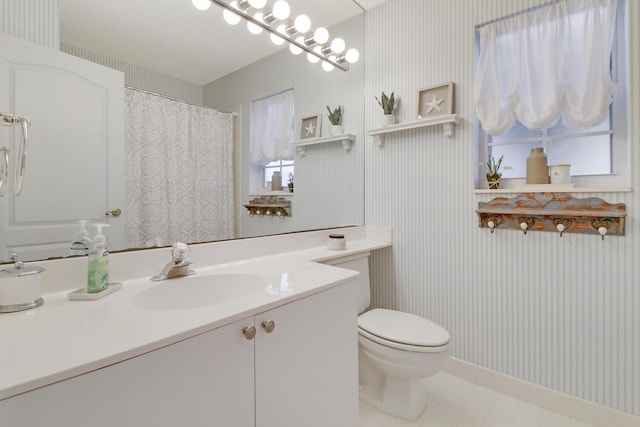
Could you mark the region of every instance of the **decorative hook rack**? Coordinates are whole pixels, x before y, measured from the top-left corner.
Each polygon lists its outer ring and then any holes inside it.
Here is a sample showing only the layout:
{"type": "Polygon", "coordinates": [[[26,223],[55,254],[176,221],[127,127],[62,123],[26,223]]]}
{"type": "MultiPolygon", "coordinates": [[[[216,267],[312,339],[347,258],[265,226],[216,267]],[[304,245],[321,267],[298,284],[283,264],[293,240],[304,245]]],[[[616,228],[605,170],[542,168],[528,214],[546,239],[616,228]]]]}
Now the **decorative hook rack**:
{"type": "Polygon", "coordinates": [[[492,234],[497,229],[520,230],[526,235],[529,230],[559,232],[560,238],[565,232],[601,235],[603,240],[605,235],[613,235],[620,236],[624,235],[624,230],[626,214],[626,207],[625,203],[611,204],[599,198],[591,198],[579,199],[565,193],[530,193],[511,198],[498,197],[486,203],[480,202],[477,211],[479,228],[489,228],[492,234]]]}
{"type": "Polygon", "coordinates": [[[247,210],[251,216],[266,216],[270,218],[275,217],[282,219],[286,217],[291,217],[291,201],[282,197],[266,195],[254,198],[247,204],[243,205],[247,210]]]}

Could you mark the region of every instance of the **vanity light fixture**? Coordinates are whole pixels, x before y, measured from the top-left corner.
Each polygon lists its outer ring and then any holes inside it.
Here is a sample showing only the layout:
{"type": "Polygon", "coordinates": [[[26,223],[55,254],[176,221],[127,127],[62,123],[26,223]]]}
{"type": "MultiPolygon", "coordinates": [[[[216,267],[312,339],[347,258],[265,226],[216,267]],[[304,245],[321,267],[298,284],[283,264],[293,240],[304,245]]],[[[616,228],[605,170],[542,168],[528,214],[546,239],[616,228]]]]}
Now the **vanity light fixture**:
{"type": "Polygon", "coordinates": [[[243,17],[247,21],[248,30],[253,34],[259,34],[265,29],[270,35],[271,41],[276,45],[280,45],[287,41],[292,54],[298,55],[304,51],[307,52],[307,59],[314,64],[322,60],[322,66],[325,71],[330,71],[337,67],[344,71],[348,71],[348,63],[356,63],[359,58],[359,52],[353,48],[342,54],[347,46],[342,38],[335,38],[329,45],[329,32],[323,27],[317,28],[312,34],[308,34],[311,30],[311,21],[308,16],[302,14],[297,16],[293,23],[287,21],[290,15],[290,6],[285,0],[276,0],[269,10],[266,0],[234,0],[230,2],[223,0],[192,0],[194,6],[200,10],[207,10],[212,2],[223,8],[223,18],[229,25],[237,25],[243,17]]]}
{"type": "Polygon", "coordinates": [[[192,0],[193,5],[199,10],[204,11],[208,10],[210,8],[211,4],[210,0],[192,0]]]}
{"type": "Polygon", "coordinates": [[[284,34],[285,29],[286,31],[286,26],[282,24],[283,25],[279,25],[276,29],[277,32],[275,33],[270,34],[271,41],[276,45],[282,45],[285,41],[281,36],[276,33],[284,34]]]}

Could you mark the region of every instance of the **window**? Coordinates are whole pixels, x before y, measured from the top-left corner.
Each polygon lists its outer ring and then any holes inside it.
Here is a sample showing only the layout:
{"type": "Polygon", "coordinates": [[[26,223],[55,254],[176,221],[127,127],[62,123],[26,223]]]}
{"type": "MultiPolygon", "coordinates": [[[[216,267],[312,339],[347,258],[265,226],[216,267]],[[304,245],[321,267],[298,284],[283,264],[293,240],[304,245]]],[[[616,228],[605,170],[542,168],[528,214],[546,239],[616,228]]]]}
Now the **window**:
{"type": "MultiPolygon", "coordinates": [[[[251,119],[251,162],[259,167],[261,177],[257,179],[264,188],[276,170],[281,172],[283,186],[287,185],[289,174],[294,172],[294,151],[291,145],[294,133],[294,105],[293,90],[289,89],[282,92],[252,102],[251,119]]],[[[252,169],[257,172],[257,167],[252,169]]]]}
{"type": "Polygon", "coordinates": [[[279,160],[272,162],[263,167],[264,174],[263,181],[264,186],[267,187],[267,182],[270,182],[272,176],[275,171],[280,171],[282,178],[282,186],[286,188],[289,178],[289,174],[293,175],[294,171],[294,160],[279,160]]]}
{"type": "MultiPolygon", "coordinates": [[[[562,28],[558,22],[565,18],[557,18],[543,9],[563,6],[559,2],[541,6],[507,18],[507,22],[524,16],[522,22],[508,23],[494,34],[494,49],[508,51],[525,44],[525,53],[519,58],[494,52],[490,59],[495,60],[496,69],[491,70],[482,77],[483,67],[491,67],[482,56],[482,31],[480,25],[476,31],[477,62],[474,94],[476,98],[478,158],[482,164],[490,155],[497,159],[504,155],[503,164],[511,168],[502,171],[502,178],[512,179],[512,187],[519,185],[526,174],[526,159],[533,147],[543,147],[551,164],[570,163],[573,182],[579,187],[629,186],[627,163],[628,144],[627,137],[626,16],[626,0],[618,0],[612,32],[611,54],[602,55],[606,74],[593,85],[577,84],[578,98],[584,102],[579,111],[568,101],[563,93],[539,96],[535,93],[522,93],[522,86],[505,84],[506,77],[518,72],[523,76],[516,76],[535,88],[540,82],[535,73],[543,73],[543,90],[549,89],[548,81],[557,80],[557,88],[563,88],[563,79],[571,81],[592,82],[582,74],[583,57],[565,65],[562,49],[555,47],[564,43],[581,53],[581,48],[590,55],[574,54],[585,56],[595,56],[606,50],[593,47],[598,43],[607,44],[606,31],[600,33],[586,28],[585,20],[571,20],[570,40],[561,42],[532,37],[546,25],[562,28]],[[509,111],[505,105],[512,105],[514,99],[528,101],[527,97],[531,98],[532,106],[530,111],[518,111],[529,107],[518,106],[509,111]],[[592,119],[596,114],[589,111],[593,103],[602,103],[598,122],[592,119]],[[617,85],[611,102],[607,84],[609,79],[617,85]],[[519,27],[523,23],[534,31],[526,33],[526,43],[519,27]],[[553,60],[557,61],[556,68],[539,66],[553,60]],[[549,110],[558,109],[556,116],[543,117],[549,110]],[[543,50],[551,50],[555,56],[549,60],[543,50]],[[562,69],[570,69],[574,67],[569,75],[562,76],[562,69]],[[511,124],[508,116],[513,113],[515,118],[511,124]],[[551,69],[556,75],[544,75],[551,69]],[[484,104],[481,95],[490,99],[484,104]],[[546,110],[538,116],[536,109],[546,110]],[[536,121],[546,125],[536,127],[536,121]],[[499,92],[502,98],[492,97],[499,92]],[[589,96],[595,101],[589,105],[589,96]],[[529,127],[522,122],[530,121],[529,127]],[[532,70],[525,70],[529,64],[532,70]]],[[[607,20],[606,2],[601,2],[600,10],[603,20],[607,20]]],[[[476,188],[481,187],[484,172],[476,175],[476,188]]],[[[587,12],[570,10],[571,17],[587,12]]]]}

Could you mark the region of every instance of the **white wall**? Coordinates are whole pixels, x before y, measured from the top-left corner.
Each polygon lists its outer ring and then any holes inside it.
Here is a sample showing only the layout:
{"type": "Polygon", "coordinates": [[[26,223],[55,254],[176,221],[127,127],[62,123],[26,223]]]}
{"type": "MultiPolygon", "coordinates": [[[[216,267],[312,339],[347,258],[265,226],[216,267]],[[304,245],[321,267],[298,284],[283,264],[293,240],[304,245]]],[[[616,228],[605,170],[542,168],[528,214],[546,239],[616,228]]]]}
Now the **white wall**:
{"type": "MultiPolygon", "coordinates": [[[[401,95],[400,122],[416,119],[417,89],[451,80],[455,82],[455,111],[463,118],[453,138],[444,137],[441,128],[427,128],[388,136],[382,148],[366,140],[365,183],[365,223],[391,226],[394,230],[393,248],[373,257],[374,305],[400,309],[428,317],[446,327],[451,333],[454,357],[528,381],[629,412],[640,415],[640,235],[637,193],[575,194],[579,197],[597,196],[611,202],[627,204],[626,236],[604,238],[566,234],[560,239],[556,233],[499,231],[494,234],[477,227],[475,210],[479,201],[489,201],[490,195],[474,195],[474,111],[472,106],[474,25],[546,2],[529,0],[391,0],[368,12],[366,38],[366,128],[378,127],[381,112],[373,97],[383,90],[401,95]]],[[[630,0],[632,22],[636,23],[630,47],[634,67],[631,76],[633,108],[629,117],[638,117],[639,38],[640,3],[630,0]]],[[[640,170],[639,142],[640,128],[636,119],[632,131],[631,171],[640,170]]],[[[631,180],[634,190],[640,188],[636,173],[631,180]]]]}

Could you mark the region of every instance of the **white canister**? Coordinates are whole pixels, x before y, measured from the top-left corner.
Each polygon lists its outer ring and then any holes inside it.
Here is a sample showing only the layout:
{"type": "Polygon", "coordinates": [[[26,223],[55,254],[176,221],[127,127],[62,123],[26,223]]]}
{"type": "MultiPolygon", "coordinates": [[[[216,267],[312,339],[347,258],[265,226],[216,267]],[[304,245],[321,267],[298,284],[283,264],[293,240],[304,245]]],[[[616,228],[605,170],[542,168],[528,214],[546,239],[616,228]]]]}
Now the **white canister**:
{"type": "Polygon", "coordinates": [[[41,278],[45,268],[34,266],[24,266],[21,261],[17,261],[14,267],[0,270],[0,313],[16,312],[26,310],[40,306],[44,302],[41,296],[41,278]]]}
{"type": "Polygon", "coordinates": [[[571,164],[554,164],[549,167],[550,177],[550,184],[567,184],[571,182],[571,177],[570,172],[571,164]]]}
{"type": "Polygon", "coordinates": [[[346,240],[343,234],[330,234],[328,238],[327,244],[327,248],[331,250],[345,250],[346,248],[346,240]]]}

